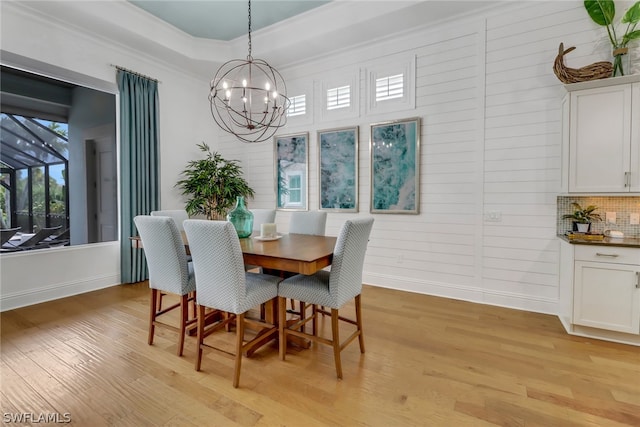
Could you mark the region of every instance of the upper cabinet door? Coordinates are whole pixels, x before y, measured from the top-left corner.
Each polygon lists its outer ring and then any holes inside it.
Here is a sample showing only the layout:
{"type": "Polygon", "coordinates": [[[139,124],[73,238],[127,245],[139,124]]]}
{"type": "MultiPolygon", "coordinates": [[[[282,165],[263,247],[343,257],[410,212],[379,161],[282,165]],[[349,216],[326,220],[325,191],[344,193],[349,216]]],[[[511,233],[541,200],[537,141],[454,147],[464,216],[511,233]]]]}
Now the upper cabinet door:
{"type": "Polygon", "coordinates": [[[569,192],[629,192],[632,184],[631,155],[632,84],[622,85],[576,91],[571,93],[569,151],[569,192]]]}

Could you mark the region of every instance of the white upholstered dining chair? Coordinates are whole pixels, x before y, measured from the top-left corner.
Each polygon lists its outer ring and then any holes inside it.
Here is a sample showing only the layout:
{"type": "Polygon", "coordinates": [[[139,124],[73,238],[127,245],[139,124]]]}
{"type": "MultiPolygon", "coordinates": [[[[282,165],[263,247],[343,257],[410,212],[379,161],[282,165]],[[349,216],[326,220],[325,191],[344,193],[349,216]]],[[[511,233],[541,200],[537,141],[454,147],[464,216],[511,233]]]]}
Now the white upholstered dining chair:
{"type": "Polygon", "coordinates": [[[177,210],[158,210],[150,212],[150,216],[164,216],[173,218],[179,231],[184,231],[183,222],[189,218],[188,213],[183,209],[179,209],[177,210]]]}
{"type": "Polygon", "coordinates": [[[247,311],[277,297],[277,288],[280,278],[263,274],[245,272],[242,252],[237,233],[230,222],[220,221],[196,220],[192,219],[184,223],[193,261],[196,278],[198,313],[197,336],[198,347],[195,368],[200,371],[203,349],[209,346],[203,341],[207,336],[234,321],[236,326],[235,366],[233,377],[233,386],[238,388],[241,366],[242,354],[255,348],[261,340],[277,334],[277,325],[246,317],[247,311]],[[199,320],[206,307],[223,311],[232,315],[215,324],[205,327],[205,322],[199,320]],[[262,332],[244,344],[244,332],[246,324],[262,328],[262,332]]]}
{"type": "MultiPolygon", "coordinates": [[[[290,217],[289,228],[289,233],[313,235],[325,235],[327,215],[327,211],[293,211],[290,217]]],[[[304,302],[300,300],[300,313],[304,312],[306,308],[304,302]]],[[[291,304],[292,310],[296,311],[295,304],[295,300],[291,298],[291,304]]]]}
{"type": "Polygon", "coordinates": [[[282,281],[278,286],[279,314],[279,351],[281,360],[285,360],[287,345],[287,337],[291,335],[305,337],[317,342],[332,345],[337,376],[342,379],[341,351],[350,343],[358,337],[361,353],[365,352],[362,324],[361,306],[362,272],[366,249],[374,220],[373,218],[346,220],[341,230],[335,245],[331,272],[322,270],[310,276],[296,275],[282,281]],[[287,298],[303,301],[312,305],[312,314],[307,317],[305,312],[301,313],[301,319],[290,326],[286,325],[286,309],[285,304],[287,298]],[[331,315],[331,338],[329,339],[317,335],[316,323],[318,314],[323,312],[331,315]],[[351,299],[355,299],[355,308],[356,320],[349,319],[339,315],[339,309],[351,299]],[[340,341],[339,326],[340,320],[356,326],[356,330],[346,340],[340,341]],[[313,323],[313,331],[310,335],[299,329],[309,321],[313,323]],[[317,306],[323,306],[331,309],[330,313],[324,309],[317,306]]]}
{"type": "Polygon", "coordinates": [[[327,212],[323,211],[296,211],[291,213],[289,225],[289,233],[315,235],[325,235],[327,212]]]}
{"type": "Polygon", "coordinates": [[[276,209],[249,209],[253,214],[253,230],[254,234],[259,235],[261,229],[260,228],[261,224],[270,223],[275,223],[276,209]]]}
{"type": "MultiPolygon", "coordinates": [[[[179,231],[183,233],[184,229],[183,224],[184,220],[189,219],[188,213],[183,209],[176,210],[161,210],[151,211],[150,214],[152,216],[160,216],[169,217],[173,219],[179,231]]],[[[157,303],[157,310],[161,310],[164,296],[164,293],[160,292],[158,296],[157,303]]],[[[186,259],[190,262],[192,257],[188,254],[186,259]]]]}
{"type": "Polygon", "coordinates": [[[187,260],[186,250],[180,233],[173,219],[166,216],[150,216],[143,215],[134,217],[134,222],[139,233],[147,262],[149,273],[149,286],[151,290],[149,324],[148,344],[153,345],[155,326],[165,326],[175,329],[175,327],[158,321],[159,317],[176,308],[180,309],[179,337],[177,354],[181,356],[183,352],[185,335],[187,327],[195,322],[195,312],[193,317],[189,318],[188,302],[194,299],[194,293],[196,289],[195,278],[191,264],[187,260]],[[158,301],[162,293],[170,293],[180,296],[180,302],[163,309],[158,301]]]}

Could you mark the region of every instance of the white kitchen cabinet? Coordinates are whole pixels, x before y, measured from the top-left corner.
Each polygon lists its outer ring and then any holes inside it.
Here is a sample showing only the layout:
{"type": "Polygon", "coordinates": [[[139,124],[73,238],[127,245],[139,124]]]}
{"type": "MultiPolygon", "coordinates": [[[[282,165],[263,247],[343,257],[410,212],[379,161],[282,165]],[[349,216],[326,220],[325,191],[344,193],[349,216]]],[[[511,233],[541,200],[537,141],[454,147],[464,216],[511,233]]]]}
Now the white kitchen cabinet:
{"type": "MultiPolygon", "coordinates": [[[[568,176],[568,191],[582,193],[617,193],[640,192],[640,82],[640,75],[567,85],[568,95],[568,131],[563,131],[563,138],[568,149],[568,158],[566,176],[568,176]]],[[[562,128],[567,129],[565,122],[562,128]]],[[[562,120],[566,120],[565,113],[562,120]]]]}
{"type": "Polygon", "coordinates": [[[640,335],[640,253],[638,249],[628,248],[597,246],[575,246],[573,310],[572,324],[631,334],[640,335]]]}

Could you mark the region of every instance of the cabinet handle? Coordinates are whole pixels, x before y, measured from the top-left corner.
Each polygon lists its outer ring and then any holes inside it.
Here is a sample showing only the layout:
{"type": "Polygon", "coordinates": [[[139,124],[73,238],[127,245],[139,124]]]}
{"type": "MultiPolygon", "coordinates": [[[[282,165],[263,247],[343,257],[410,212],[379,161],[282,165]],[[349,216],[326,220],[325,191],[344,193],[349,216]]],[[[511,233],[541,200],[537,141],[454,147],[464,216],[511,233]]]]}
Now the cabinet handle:
{"type": "Polygon", "coordinates": [[[638,289],[640,289],[640,272],[636,272],[636,286],[634,286],[638,289]]]}
{"type": "Polygon", "coordinates": [[[624,185],[625,188],[630,186],[630,172],[625,172],[624,176],[624,180],[625,184],[624,185]]]}
{"type": "Polygon", "coordinates": [[[618,254],[610,254],[600,253],[596,253],[596,256],[605,257],[610,257],[615,258],[619,256],[618,254]]]}

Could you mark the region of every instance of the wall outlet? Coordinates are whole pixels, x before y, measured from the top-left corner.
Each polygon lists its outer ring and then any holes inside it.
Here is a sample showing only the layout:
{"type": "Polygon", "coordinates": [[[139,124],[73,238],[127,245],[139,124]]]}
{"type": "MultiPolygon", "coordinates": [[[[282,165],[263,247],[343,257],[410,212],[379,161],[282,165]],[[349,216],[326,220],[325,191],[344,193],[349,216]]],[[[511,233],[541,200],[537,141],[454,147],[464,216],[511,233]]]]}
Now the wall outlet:
{"type": "Polygon", "coordinates": [[[640,225],[640,213],[630,213],[630,225],[640,225]]]}
{"type": "Polygon", "coordinates": [[[484,216],[484,220],[487,222],[501,222],[502,220],[501,211],[487,211],[484,216]]]}
{"type": "Polygon", "coordinates": [[[616,212],[606,212],[605,216],[607,225],[608,224],[616,224],[616,212]]]}

